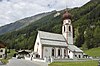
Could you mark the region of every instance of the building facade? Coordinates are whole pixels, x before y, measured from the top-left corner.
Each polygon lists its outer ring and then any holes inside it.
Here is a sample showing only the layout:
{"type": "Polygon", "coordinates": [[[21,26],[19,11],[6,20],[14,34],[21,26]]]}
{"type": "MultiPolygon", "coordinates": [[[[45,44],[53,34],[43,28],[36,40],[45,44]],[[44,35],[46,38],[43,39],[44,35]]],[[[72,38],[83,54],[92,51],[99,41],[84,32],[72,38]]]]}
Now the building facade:
{"type": "Polygon", "coordinates": [[[5,51],[6,51],[5,47],[6,47],[3,42],[0,42],[0,59],[6,58],[5,57],[5,51]]]}
{"type": "Polygon", "coordinates": [[[38,31],[38,33],[34,48],[34,53],[35,51],[38,55],[36,56],[40,58],[46,58],[44,57],[48,58],[50,57],[57,58],[63,58],[67,57],[67,50],[68,50],[66,42],[63,36],[64,35],[51,33],[48,32],[38,31]]]}
{"type": "Polygon", "coordinates": [[[70,59],[79,58],[83,58],[83,51],[77,47],[73,44],[73,29],[71,21],[71,17],[70,13],[66,12],[65,12],[63,16],[63,21],[62,30],[62,34],[50,33],[51,32],[38,31],[38,32],[34,48],[34,52],[36,52],[36,58],[44,59],[45,58],[61,59],[70,58],[70,59]]]}
{"type": "Polygon", "coordinates": [[[67,42],[68,46],[68,57],[72,59],[77,58],[83,58],[83,51],[79,49],[79,48],[74,45],[72,44],[74,44],[73,37],[73,27],[71,21],[71,14],[65,11],[65,13],[63,15],[63,22],[62,29],[62,33],[64,37],[67,42]]]}

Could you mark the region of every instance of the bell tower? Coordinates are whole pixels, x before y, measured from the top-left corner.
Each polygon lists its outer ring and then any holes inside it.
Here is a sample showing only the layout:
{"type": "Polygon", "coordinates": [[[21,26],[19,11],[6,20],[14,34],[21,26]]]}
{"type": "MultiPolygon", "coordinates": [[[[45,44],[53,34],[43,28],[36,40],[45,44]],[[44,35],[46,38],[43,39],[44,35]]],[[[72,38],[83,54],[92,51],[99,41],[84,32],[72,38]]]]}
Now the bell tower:
{"type": "Polygon", "coordinates": [[[66,11],[65,12],[63,15],[63,22],[62,29],[62,33],[66,40],[68,44],[73,44],[73,28],[71,22],[71,14],[66,11]]]}

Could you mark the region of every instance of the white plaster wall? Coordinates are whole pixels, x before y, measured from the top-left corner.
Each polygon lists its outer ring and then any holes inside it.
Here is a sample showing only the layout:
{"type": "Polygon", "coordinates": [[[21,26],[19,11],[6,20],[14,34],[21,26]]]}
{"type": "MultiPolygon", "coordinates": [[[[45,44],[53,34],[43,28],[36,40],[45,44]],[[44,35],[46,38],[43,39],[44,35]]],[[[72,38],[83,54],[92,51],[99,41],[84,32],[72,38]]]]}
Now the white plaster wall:
{"type": "Polygon", "coordinates": [[[2,55],[2,59],[4,57],[5,53],[5,48],[0,48],[0,50],[3,50],[3,52],[0,52],[0,55],[2,55]]]}
{"type": "Polygon", "coordinates": [[[46,58],[52,57],[52,47],[43,47],[43,58],[48,57],[46,58]]]}
{"type": "Polygon", "coordinates": [[[78,59],[80,54],[81,57],[79,58],[83,58],[83,53],[75,53],[75,56],[76,54],[78,59]]]}
{"type": "Polygon", "coordinates": [[[34,48],[34,52],[37,52],[40,56],[41,59],[42,57],[42,44],[41,44],[39,35],[38,33],[36,40],[34,48]],[[37,44],[38,42],[39,44],[40,45],[37,44]],[[38,48],[38,52],[37,50],[38,48]]]}
{"type": "Polygon", "coordinates": [[[72,26],[71,21],[70,19],[67,19],[63,21],[62,32],[63,36],[64,36],[68,43],[69,44],[73,44],[73,30],[72,26]],[[69,30],[69,25],[71,28],[71,33],[69,30]],[[65,27],[65,33],[64,30],[64,25],[65,27]]]}
{"type": "Polygon", "coordinates": [[[63,33],[64,38],[67,40],[67,34],[65,33],[63,33]]]}
{"type": "MultiPolygon", "coordinates": [[[[40,58],[44,57],[42,58],[47,57],[52,57],[52,48],[53,48],[55,47],[45,47],[44,45],[43,50],[43,57],[42,54],[42,46],[39,36],[39,35],[38,33],[34,47],[34,52],[37,52],[40,56],[40,58]],[[39,44],[40,45],[37,44],[38,42],[39,44]],[[38,52],[37,50],[38,48],[38,52]]],[[[63,59],[64,57],[64,48],[61,48],[61,55],[63,59]]],[[[56,54],[55,54],[58,59],[58,48],[60,47],[56,47],[55,49],[57,50],[55,50],[56,54]]]]}
{"type": "Polygon", "coordinates": [[[67,35],[68,37],[68,27],[67,29],[68,25],[64,25],[63,27],[62,25],[62,33],[65,39],[67,40],[68,39],[67,35]],[[64,30],[64,26],[65,28],[65,33],[64,30]]]}
{"type": "Polygon", "coordinates": [[[56,57],[58,57],[58,48],[56,48],[56,57]]]}
{"type": "MultiPolygon", "coordinates": [[[[46,58],[52,57],[52,48],[54,47],[43,47],[43,58],[48,57],[46,58]]],[[[55,47],[55,53],[56,53],[53,58],[64,58],[64,49],[66,48],[60,48],[61,50],[61,52],[60,52],[62,57],[58,56],[58,50],[59,48],[57,47],[55,47]]]]}
{"type": "Polygon", "coordinates": [[[68,25],[71,27],[71,32],[68,32],[68,42],[69,44],[73,44],[73,30],[72,25],[68,25]]]}
{"type": "Polygon", "coordinates": [[[0,52],[0,56],[1,54],[5,54],[5,48],[0,48],[0,50],[3,50],[3,52],[0,52]]]}
{"type": "Polygon", "coordinates": [[[68,44],[73,44],[73,39],[72,35],[68,37],[68,44]]]}
{"type": "Polygon", "coordinates": [[[71,24],[71,20],[69,19],[67,19],[63,21],[63,25],[65,25],[67,22],[67,24],[71,24]]]}
{"type": "Polygon", "coordinates": [[[34,47],[34,52],[37,52],[37,43],[39,39],[38,34],[36,40],[34,47]]]}
{"type": "Polygon", "coordinates": [[[69,32],[65,32],[67,33],[63,33],[63,35],[68,42],[68,44],[73,44],[73,33],[71,32],[69,36],[69,32]]]}
{"type": "Polygon", "coordinates": [[[61,48],[62,52],[62,58],[64,58],[64,48],[61,48]]]}
{"type": "Polygon", "coordinates": [[[71,59],[78,58],[79,58],[79,55],[82,56],[80,58],[83,58],[83,53],[78,52],[74,53],[73,52],[69,50],[68,50],[68,54],[71,59]],[[77,57],[74,56],[77,55],[77,57]],[[70,51],[70,54],[69,52],[70,51]]]}
{"type": "Polygon", "coordinates": [[[68,51],[69,58],[73,59],[73,52],[72,51],[68,50],[68,51]],[[69,52],[70,51],[70,54],[69,52]]]}

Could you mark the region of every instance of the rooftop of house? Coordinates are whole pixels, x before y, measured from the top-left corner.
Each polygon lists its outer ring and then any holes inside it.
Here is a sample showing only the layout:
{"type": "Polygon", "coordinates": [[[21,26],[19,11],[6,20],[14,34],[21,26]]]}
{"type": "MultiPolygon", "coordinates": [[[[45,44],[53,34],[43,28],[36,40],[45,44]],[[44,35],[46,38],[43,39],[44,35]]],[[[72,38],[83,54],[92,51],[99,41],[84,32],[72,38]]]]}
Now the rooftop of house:
{"type": "Polygon", "coordinates": [[[62,34],[50,33],[51,32],[38,31],[39,36],[41,40],[41,43],[44,45],[48,45],[52,46],[50,45],[55,46],[61,46],[66,47],[67,45],[66,41],[62,34]]]}
{"type": "Polygon", "coordinates": [[[4,45],[6,44],[0,41],[0,48],[5,48],[6,46],[4,45]]]}
{"type": "Polygon", "coordinates": [[[69,51],[70,49],[73,53],[74,51],[77,52],[84,52],[76,46],[72,44],[67,44],[66,40],[62,34],[50,33],[51,32],[38,31],[39,36],[40,38],[40,42],[41,40],[42,45],[54,46],[58,46],[67,47],[68,45],[69,51]]]}
{"type": "Polygon", "coordinates": [[[69,50],[71,50],[73,52],[83,52],[81,49],[74,45],[68,45],[69,50]]]}

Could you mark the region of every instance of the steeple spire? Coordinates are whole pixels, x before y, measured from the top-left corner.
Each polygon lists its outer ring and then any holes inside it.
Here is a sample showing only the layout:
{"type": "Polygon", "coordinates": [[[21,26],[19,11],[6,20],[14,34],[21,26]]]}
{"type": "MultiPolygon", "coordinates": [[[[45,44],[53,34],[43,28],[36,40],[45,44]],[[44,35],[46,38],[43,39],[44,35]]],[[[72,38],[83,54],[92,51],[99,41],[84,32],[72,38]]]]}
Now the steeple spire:
{"type": "Polygon", "coordinates": [[[71,14],[67,11],[65,11],[63,15],[63,20],[62,33],[68,43],[69,44],[73,44],[73,31],[71,21],[71,14]]]}
{"type": "Polygon", "coordinates": [[[67,19],[71,19],[71,14],[67,11],[65,9],[63,16],[63,20],[67,19]]]}

